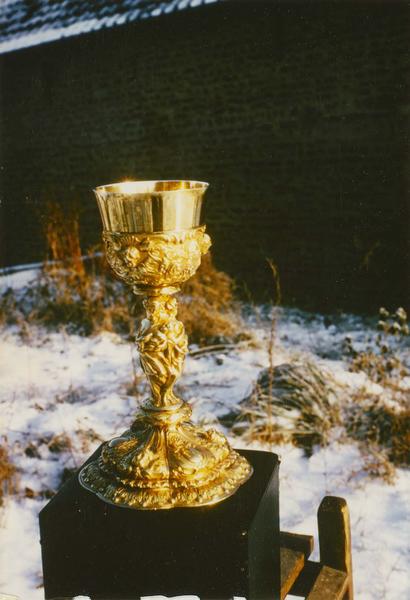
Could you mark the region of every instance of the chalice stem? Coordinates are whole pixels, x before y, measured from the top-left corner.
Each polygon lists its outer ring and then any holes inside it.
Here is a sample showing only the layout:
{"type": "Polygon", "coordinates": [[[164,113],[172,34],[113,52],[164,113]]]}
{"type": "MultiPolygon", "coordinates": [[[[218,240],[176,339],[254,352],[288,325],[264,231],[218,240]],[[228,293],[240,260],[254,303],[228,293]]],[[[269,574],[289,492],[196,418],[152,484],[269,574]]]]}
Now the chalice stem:
{"type": "Polygon", "coordinates": [[[166,409],[181,407],[182,401],[173,393],[173,386],[175,382],[181,375],[185,358],[188,348],[188,342],[183,323],[176,318],[177,310],[177,303],[175,298],[168,293],[159,293],[146,297],[144,301],[146,316],[141,323],[136,340],[140,356],[140,364],[149,382],[152,394],[151,402],[155,409],[166,409]]]}

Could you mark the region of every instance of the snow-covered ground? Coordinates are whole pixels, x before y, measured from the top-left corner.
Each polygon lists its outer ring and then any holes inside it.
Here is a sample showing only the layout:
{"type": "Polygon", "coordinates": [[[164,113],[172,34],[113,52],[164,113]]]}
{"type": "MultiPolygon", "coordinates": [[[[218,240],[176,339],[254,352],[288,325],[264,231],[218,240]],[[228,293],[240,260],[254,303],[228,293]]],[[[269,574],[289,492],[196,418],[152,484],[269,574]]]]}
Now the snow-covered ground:
{"type": "MultiPolygon", "coordinates": [[[[63,470],[79,467],[87,456],[103,441],[121,432],[130,424],[137,403],[130,390],[138,358],[135,349],[116,335],[107,333],[90,338],[63,333],[49,333],[32,327],[30,337],[23,340],[17,330],[10,327],[2,330],[0,352],[0,399],[1,431],[6,437],[13,460],[18,467],[18,495],[8,496],[0,510],[0,593],[18,596],[20,600],[39,600],[43,598],[38,522],[38,513],[47,501],[46,496],[60,485],[63,470]],[[63,443],[69,437],[72,446],[63,443]]],[[[409,521],[410,472],[399,469],[393,486],[379,479],[369,479],[362,470],[363,458],[355,444],[334,444],[316,451],[311,458],[306,458],[301,450],[291,446],[269,447],[282,457],[280,495],[281,529],[316,535],[316,509],[325,494],[343,496],[348,502],[351,515],[355,595],[356,600],[408,600],[410,596],[408,569],[410,529],[409,521]]],[[[188,357],[180,390],[192,403],[195,419],[211,422],[245,397],[262,368],[268,364],[263,321],[254,316],[250,320],[256,337],[261,340],[260,348],[234,350],[227,354],[188,357]]],[[[339,350],[347,333],[358,344],[364,344],[370,331],[362,320],[348,315],[331,319],[284,309],[279,316],[277,343],[273,352],[276,364],[289,360],[295,351],[311,353],[330,368],[337,379],[354,386],[360,376],[348,373],[339,350]]],[[[27,276],[13,275],[23,286],[27,281],[27,276]]],[[[140,395],[144,395],[144,383],[139,383],[140,395]]],[[[238,447],[238,437],[232,441],[238,447]]]]}

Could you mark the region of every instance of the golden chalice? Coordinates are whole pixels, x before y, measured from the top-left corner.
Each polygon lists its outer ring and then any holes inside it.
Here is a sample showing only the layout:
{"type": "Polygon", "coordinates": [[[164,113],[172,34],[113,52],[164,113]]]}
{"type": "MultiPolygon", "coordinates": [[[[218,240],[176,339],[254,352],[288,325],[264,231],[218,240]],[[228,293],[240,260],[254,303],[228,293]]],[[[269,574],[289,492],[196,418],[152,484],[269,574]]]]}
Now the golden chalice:
{"type": "Polygon", "coordinates": [[[137,509],[160,509],[214,504],[232,495],[252,474],[252,468],[246,459],[232,449],[223,435],[213,429],[205,430],[191,423],[191,407],[174,394],[173,385],[181,374],[188,345],[183,324],[177,318],[177,304],[174,294],[179,291],[179,286],[195,273],[211,243],[200,220],[202,200],[208,184],[195,181],[141,181],[121,183],[98,187],[95,192],[103,223],[103,236],[108,262],[116,275],[131,286],[135,294],[143,295],[146,317],[142,320],[136,339],[142,367],[149,381],[152,396],[140,406],[132,427],[120,436],[104,443],[100,457],[83,468],[79,476],[81,484],[107,502],[137,509]]]}

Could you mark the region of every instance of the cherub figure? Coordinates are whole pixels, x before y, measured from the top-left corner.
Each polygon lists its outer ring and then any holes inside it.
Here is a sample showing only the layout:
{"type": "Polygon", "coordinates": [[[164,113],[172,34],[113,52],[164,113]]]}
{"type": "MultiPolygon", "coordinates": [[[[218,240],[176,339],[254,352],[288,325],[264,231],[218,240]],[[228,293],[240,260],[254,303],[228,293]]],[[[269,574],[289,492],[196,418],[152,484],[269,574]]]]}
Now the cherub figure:
{"type": "Polygon", "coordinates": [[[149,381],[155,406],[171,406],[180,403],[179,399],[174,394],[172,388],[175,381],[181,375],[184,359],[188,348],[187,337],[182,323],[176,318],[177,312],[177,306],[176,299],[168,295],[150,296],[143,302],[148,316],[142,320],[136,339],[140,354],[140,363],[149,381]]]}

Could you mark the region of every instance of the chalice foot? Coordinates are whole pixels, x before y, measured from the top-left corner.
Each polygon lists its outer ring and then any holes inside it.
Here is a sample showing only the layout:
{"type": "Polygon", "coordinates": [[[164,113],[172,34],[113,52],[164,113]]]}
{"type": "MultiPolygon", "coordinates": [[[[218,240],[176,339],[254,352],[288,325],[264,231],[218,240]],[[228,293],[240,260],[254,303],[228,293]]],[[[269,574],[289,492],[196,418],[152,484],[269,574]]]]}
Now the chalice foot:
{"type": "Polygon", "coordinates": [[[83,486],[96,493],[100,498],[111,503],[137,509],[162,509],[188,506],[192,507],[217,503],[233,494],[252,473],[248,461],[229,447],[226,438],[214,429],[204,430],[189,421],[191,410],[186,403],[175,410],[163,411],[157,414],[148,407],[142,409],[132,427],[119,437],[104,444],[100,457],[82,470],[80,480],[83,486]]]}

